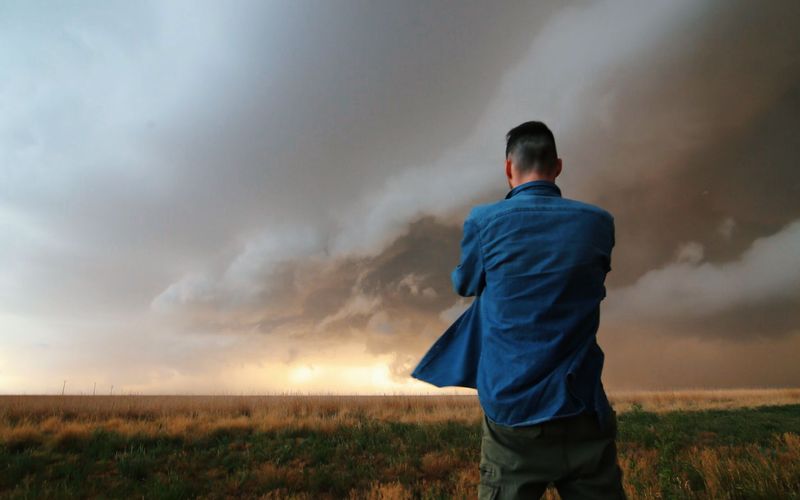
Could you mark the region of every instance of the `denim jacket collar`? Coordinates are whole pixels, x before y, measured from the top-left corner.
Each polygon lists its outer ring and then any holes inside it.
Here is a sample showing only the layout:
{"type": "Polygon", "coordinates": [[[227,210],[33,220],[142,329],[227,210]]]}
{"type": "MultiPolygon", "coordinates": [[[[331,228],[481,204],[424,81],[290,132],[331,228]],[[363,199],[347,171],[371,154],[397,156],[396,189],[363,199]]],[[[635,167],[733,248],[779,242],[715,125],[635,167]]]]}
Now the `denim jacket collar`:
{"type": "Polygon", "coordinates": [[[547,196],[561,196],[560,188],[552,181],[542,179],[526,182],[518,185],[509,191],[505,198],[508,199],[516,195],[520,192],[526,190],[530,190],[531,194],[547,196]]]}

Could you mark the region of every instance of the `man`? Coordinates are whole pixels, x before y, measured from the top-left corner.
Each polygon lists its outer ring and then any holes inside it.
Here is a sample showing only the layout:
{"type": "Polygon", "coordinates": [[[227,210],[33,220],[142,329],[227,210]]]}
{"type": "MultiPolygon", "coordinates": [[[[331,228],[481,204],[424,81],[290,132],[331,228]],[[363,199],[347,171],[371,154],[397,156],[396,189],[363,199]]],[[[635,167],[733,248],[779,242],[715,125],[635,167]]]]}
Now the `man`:
{"type": "Polygon", "coordinates": [[[476,387],[483,411],[479,495],[481,499],[539,499],[551,482],[563,498],[625,498],[616,447],[616,415],[607,398],[601,380],[604,355],[596,341],[600,303],[607,293],[604,284],[614,244],[614,216],[594,205],[562,197],[555,180],[562,170],[553,134],[543,122],[528,121],[510,130],[506,137],[505,173],[510,190],[504,200],[474,207],[464,222],[460,262],[450,275],[455,291],[463,297],[476,296],[472,304],[442,335],[420,361],[411,376],[439,386],[476,387]]]}

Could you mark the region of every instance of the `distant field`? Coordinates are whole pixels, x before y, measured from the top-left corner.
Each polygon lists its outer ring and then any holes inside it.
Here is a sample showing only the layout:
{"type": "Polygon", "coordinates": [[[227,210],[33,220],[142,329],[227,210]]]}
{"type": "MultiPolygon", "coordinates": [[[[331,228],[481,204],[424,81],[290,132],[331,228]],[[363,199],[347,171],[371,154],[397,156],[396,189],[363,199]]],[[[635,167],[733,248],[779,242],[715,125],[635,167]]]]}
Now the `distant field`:
{"type": "MultiPolygon", "coordinates": [[[[118,497],[175,498],[203,497],[330,498],[474,498],[477,490],[482,410],[475,396],[0,396],[0,498],[118,497]]],[[[618,449],[630,498],[800,498],[800,389],[736,390],[610,393],[619,421],[618,449]]],[[[550,489],[547,497],[558,498],[550,489]]]]}

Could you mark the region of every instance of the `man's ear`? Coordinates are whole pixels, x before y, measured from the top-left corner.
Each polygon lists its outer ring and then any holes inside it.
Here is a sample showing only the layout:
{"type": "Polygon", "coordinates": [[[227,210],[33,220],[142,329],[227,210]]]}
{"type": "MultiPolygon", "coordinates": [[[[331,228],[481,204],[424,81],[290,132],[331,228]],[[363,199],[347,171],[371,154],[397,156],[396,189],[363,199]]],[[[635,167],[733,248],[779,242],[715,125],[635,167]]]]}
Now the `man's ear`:
{"type": "Polygon", "coordinates": [[[562,169],[562,159],[558,158],[557,161],[557,168],[554,177],[556,177],[561,173],[562,169]]]}
{"type": "Polygon", "coordinates": [[[505,163],[505,171],[507,179],[511,180],[512,176],[511,165],[511,160],[510,158],[506,158],[505,163]]]}

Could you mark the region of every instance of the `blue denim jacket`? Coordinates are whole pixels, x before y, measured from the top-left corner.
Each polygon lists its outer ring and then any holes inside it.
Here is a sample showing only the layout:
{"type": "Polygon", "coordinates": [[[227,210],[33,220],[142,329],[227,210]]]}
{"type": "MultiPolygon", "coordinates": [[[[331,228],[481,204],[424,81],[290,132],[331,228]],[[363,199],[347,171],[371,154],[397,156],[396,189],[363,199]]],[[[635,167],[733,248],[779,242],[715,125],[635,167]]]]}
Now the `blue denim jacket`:
{"type": "Polygon", "coordinates": [[[596,341],[601,300],[606,296],[605,277],[610,268],[611,252],[614,245],[614,218],[608,211],[594,205],[562,197],[560,189],[552,181],[536,180],[517,185],[500,201],[474,207],[464,222],[460,262],[450,275],[454,289],[462,297],[476,296],[471,305],[437,340],[417,365],[411,376],[439,387],[458,386],[477,389],[480,403],[487,417],[494,422],[509,426],[523,426],[593,410],[604,429],[612,412],[601,381],[604,354],[596,341]]]}

